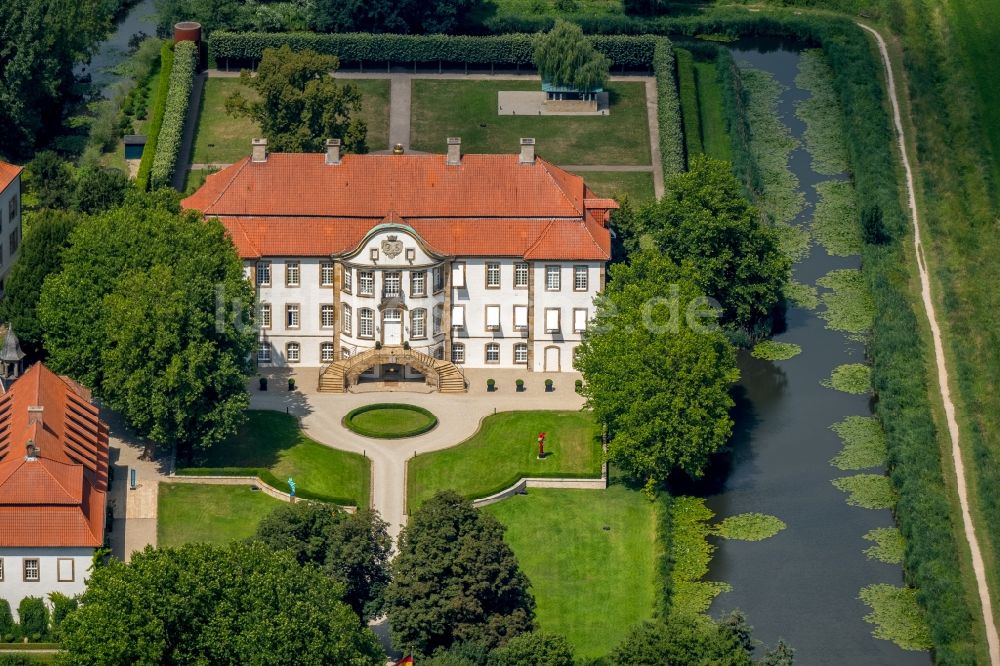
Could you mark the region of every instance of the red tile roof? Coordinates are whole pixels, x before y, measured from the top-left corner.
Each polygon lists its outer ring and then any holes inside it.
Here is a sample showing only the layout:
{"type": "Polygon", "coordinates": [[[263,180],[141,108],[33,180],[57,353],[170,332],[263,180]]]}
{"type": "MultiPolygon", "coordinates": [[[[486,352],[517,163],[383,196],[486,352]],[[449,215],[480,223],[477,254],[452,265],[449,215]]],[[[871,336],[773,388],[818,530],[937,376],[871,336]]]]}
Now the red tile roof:
{"type": "Polygon", "coordinates": [[[524,256],[534,248],[532,259],[606,260],[610,258],[610,233],[606,227],[606,209],[618,207],[614,201],[594,198],[582,179],[538,158],[534,164],[520,164],[518,155],[464,155],[460,166],[447,165],[443,155],[345,155],[339,165],[327,165],[322,154],[269,154],[265,162],[255,163],[247,158],[207,178],[203,187],[181,204],[222,220],[244,260],[265,256],[328,256],[354,249],[374,226],[387,222],[409,225],[438,254],[458,256],[524,256]]]}
{"type": "Polygon", "coordinates": [[[23,170],[22,167],[7,163],[1,160],[0,161],[0,192],[7,188],[23,170]]]}
{"type": "Polygon", "coordinates": [[[33,365],[0,399],[0,547],[97,547],[103,543],[108,461],[108,430],[99,419],[98,410],[89,401],[89,392],[71,380],[58,376],[40,363],[33,365]],[[26,454],[29,442],[38,448],[37,458],[30,460],[26,454]],[[29,407],[42,407],[40,415],[29,414],[29,407]]]}

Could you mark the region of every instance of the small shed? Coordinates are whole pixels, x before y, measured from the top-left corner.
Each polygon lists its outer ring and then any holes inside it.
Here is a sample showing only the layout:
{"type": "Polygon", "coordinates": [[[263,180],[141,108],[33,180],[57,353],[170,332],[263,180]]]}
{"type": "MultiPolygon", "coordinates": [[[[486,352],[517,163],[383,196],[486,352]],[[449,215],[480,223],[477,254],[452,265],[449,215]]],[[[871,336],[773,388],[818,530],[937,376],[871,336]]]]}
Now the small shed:
{"type": "Polygon", "coordinates": [[[124,156],[126,160],[141,160],[147,139],[145,135],[124,135],[124,156]]]}
{"type": "Polygon", "coordinates": [[[582,89],[570,86],[559,86],[547,81],[542,81],[542,89],[545,95],[544,107],[552,112],[596,112],[598,108],[598,98],[603,92],[603,88],[597,87],[590,89],[582,89]]]}

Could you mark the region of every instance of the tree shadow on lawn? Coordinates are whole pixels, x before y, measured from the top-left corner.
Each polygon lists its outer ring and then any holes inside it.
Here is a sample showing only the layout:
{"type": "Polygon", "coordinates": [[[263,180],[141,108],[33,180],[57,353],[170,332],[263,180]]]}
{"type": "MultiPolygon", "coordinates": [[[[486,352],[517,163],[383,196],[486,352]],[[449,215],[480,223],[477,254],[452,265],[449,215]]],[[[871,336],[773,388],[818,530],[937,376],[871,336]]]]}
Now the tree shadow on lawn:
{"type": "Polygon", "coordinates": [[[239,429],[235,435],[206,451],[194,453],[187,466],[215,468],[225,467],[270,469],[281,461],[280,453],[303,443],[307,438],[301,433],[298,419],[290,414],[269,410],[248,410],[247,420],[239,429]]]}

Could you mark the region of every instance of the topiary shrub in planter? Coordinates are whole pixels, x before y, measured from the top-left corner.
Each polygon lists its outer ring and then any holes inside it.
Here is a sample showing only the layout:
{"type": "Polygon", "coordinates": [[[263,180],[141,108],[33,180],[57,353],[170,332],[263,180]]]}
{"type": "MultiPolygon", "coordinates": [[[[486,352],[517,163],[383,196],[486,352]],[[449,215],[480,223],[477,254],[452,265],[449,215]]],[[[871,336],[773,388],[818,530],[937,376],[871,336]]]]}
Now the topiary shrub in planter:
{"type": "Polygon", "coordinates": [[[380,350],[382,347],[382,343],[379,341],[375,341],[374,346],[374,347],[376,350],[380,350]]]}
{"type": "Polygon", "coordinates": [[[259,390],[262,391],[266,391],[268,386],[268,381],[266,377],[259,377],[259,390]]]}
{"type": "Polygon", "coordinates": [[[523,392],[524,390],[524,380],[522,379],[517,379],[515,383],[516,383],[516,388],[517,392],[523,392]]]}
{"type": "Polygon", "coordinates": [[[552,379],[551,378],[547,378],[546,380],[545,378],[545,388],[546,392],[552,392],[554,389],[554,384],[552,379]]]}
{"type": "Polygon", "coordinates": [[[495,391],[495,385],[496,383],[494,379],[491,378],[486,381],[488,391],[491,392],[495,391]]]}
{"type": "Polygon", "coordinates": [[[575,380],[575,390],[577,393],[581,393],[583,388],[583,381],[582,379],[579,379],[575,380]]]}
{"type": "Polygon", "coordinates": [[[288,378],[288,390],[290,391],[294,391],[296,386],[296,383],[294,378],[288,378]]]}

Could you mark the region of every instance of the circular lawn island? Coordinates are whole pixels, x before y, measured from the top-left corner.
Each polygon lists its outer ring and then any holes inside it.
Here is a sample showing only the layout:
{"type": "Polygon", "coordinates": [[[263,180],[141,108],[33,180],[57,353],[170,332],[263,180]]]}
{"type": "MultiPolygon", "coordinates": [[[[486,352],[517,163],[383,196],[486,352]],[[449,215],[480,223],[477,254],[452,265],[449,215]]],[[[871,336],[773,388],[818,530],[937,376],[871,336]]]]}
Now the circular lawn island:
{"type": "Polygon", "coordinates": [[[343,419],[343,425],[354,432],[367,437],[386,439],[394,439],[412,437],[425,433],[437,425],[438,420],[431,412],[423,408],[411,405],[398,403],[377,403],[357,408],[349,412],[343,419]]]}

